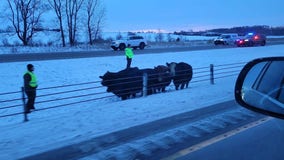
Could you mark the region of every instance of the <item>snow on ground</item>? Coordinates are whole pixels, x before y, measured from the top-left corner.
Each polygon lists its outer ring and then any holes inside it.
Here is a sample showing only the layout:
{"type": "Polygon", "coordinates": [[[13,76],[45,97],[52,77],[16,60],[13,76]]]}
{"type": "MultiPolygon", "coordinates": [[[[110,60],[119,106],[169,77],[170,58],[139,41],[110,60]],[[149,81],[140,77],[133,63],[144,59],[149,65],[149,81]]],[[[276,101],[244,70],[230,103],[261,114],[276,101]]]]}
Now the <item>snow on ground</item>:
{"type": "MultiPolygon", "coordinates": [[[[181,91],[174,91],[173,87],[168,88],[168,92],[122,101],[118,97],[113,97],[99,101],[85,103],[54,109],[44,111],[40,111],[29,114],[29,122],[23,123],[23,115],[13,117],[1,118],[0,123],[0,149],[1,147],[0,159],[16,159],[48,150],[82,141],[115,131],[128,128],[134,126],[203,107],[233,99],[234,97],[233,93],[236,76],[216,80],[216,84],[212,85],[207,81],[196,83],[191,83],[189,88],[181,91]]],[[[1,93],[18,91],[22,85],[22,77],[26,70],[26,64],[30,63],[34,64],[39,84],[39,89],[55,86],[94,81],[100,81],[99,76],[104,74],[107,71],[118,71],[125,68],[126,61],[124,56],[117,56],[113,57],[105,57],[73,59],[25,62],[0,63],[1,71],[1,93]]],[[[247,62],[255,58],[270,56],[283,56],[284,45],[273,45],[275,46],[235,48],[216,50],[191,51],[183,52],[158,54],[136,55],[133,60],[132,65],[141,68],[149,68],[169,62],[178,62],[183,61],[192,65],[193,69],[208,66],[211,64],[218,65],[242,62],[247,62]]],[[[35,105],[39,109],[45,106],[35,105]]],[[[0,96],[0,101],[4,98],[0,96]]]]}
{"type": "MultiPolygon", "coordinates": [[[[1,38],[0,41],[0,54],[7,54],[12,53],[16,54],[23,53],[40,53],[43,47],[46,52],[68,52],[72,50],[74,51],[97,50],[107,49],[111,50],[110,46],[110,40],[116,40],[118,35],[124,37],[128,37],[128,32],[106,32],[102,33],[102,38],[107,41],[109,41],[104,44],[96,44],[91,46],[87,44],[89,39],[86,37],[82,39],[83,36],[78,36],[78,41],[82,44],[71,48],[66,47],[62,49],[61,44],[60,33],[58,32],[44,31],[46,32],[40,32],[34,35],[33,42],[34,46],[32,47],[26,46],[28,47],[18,47],[22,44],[16,34],[8,33],[0,33],[1,38]]],[[[205,44],[208,40],[212,40],[217,37],[201,36],[194,36],[180,35],[176,35],[172,33],[161,33],[162,37],[161,42],[168,42],[170,41],[174,43],[178,37],[180,39],[180,43],[187,43],[194,44],[197,40],[200,44],[200,41],[204,41],[205,44]]],[[[143,36],[147,41],[149,43],[153,42],[157,42],[156,37],[157,39],[157,33],[134,33],[137,35],[143,36]]]]}

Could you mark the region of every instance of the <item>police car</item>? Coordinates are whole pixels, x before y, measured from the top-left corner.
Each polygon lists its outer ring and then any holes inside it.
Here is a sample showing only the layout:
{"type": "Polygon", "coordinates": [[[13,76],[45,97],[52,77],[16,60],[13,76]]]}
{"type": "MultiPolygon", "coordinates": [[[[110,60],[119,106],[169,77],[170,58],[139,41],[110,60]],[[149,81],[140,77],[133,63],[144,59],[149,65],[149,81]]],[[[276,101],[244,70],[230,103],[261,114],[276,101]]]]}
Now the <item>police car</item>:
{"type": "Polygon", "coordinates": [[[236,44],[238,47],[249,46],[261,45],[262,46],[266,45],[266,36],[262,34],[254,33],[248,33],[247,35],[242,38],[236,40],[236,44]]]}

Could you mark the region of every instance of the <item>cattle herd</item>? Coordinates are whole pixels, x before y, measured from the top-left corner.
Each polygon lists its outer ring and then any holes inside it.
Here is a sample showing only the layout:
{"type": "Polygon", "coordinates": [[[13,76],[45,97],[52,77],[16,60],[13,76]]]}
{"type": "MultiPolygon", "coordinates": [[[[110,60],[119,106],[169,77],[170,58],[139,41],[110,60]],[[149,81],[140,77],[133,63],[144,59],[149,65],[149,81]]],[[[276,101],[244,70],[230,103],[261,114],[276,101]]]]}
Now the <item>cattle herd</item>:
{"type": "Polygon", "coordinates": [[[127,99],[131,97],[135,97],[137,93],[143,93],[143,90],[148,95],[160,92],[165,92],[167,87],[173,82],[176,90],[181,89],[187,88],[190,81],[191,81],[193,72],[192,70],[192,66],[186,63],[182,62],[179,63],[173,62],[169,63],[166,63],[166,65],[160,65],[153,68],[140,69],[136,67],[125,69],[118,72],[111,72],[107,71],[104,75],[99,77],[102,79],[101,84],[107,87],[107,92],[111,92],[119,97],[123,100],[127,99]]]}

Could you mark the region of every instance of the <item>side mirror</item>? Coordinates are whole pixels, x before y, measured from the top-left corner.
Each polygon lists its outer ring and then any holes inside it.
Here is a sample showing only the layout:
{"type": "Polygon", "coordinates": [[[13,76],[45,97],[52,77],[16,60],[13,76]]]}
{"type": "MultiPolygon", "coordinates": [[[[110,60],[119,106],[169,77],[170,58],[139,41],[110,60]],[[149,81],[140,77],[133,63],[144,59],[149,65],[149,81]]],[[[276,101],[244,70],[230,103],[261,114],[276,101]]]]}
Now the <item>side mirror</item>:
{"type": "Polygon", "coordinates": [[[251,110],[270,116],[279,118],[284,119],[284,57],[269,57],[265,58],[256,59],[246,64],[240,73],[237,79],[235,87],[235,98],[238,103],[242,106],[251,110]]]}

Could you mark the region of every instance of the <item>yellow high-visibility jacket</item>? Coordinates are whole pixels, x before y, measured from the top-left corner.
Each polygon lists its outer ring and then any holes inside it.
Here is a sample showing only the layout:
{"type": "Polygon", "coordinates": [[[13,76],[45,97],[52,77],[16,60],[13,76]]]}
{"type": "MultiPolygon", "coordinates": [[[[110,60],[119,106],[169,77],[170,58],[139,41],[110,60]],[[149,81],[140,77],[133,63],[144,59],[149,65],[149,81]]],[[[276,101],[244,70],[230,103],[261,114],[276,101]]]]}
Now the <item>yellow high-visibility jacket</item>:
{"type": "Polygon", "coordinates": [[[131,48],[126,48],[125,51],[125,55],[129,58],[133,58],[134,54],[131,48]]]}

